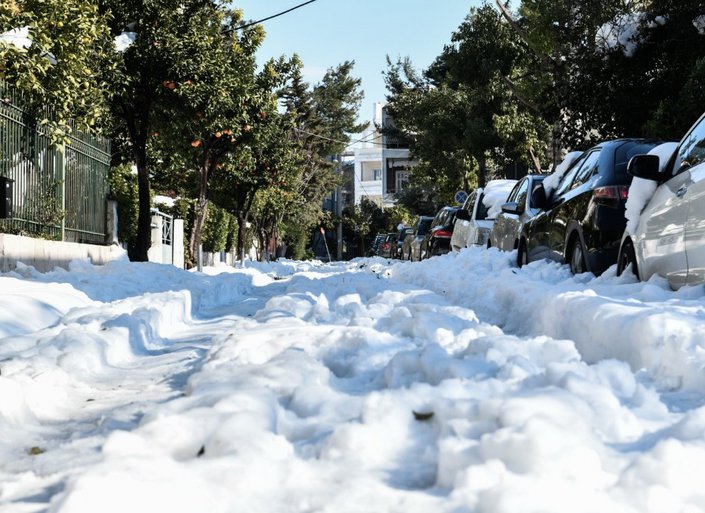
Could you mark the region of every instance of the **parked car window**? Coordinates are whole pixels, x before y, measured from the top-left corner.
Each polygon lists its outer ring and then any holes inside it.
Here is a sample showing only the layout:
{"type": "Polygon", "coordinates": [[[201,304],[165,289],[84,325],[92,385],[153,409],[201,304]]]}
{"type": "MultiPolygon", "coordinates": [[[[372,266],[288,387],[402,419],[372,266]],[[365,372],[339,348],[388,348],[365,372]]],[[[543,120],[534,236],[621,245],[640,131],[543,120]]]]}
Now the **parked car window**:
{"type": "Polygon", "coordinates": [[[516,202],[519,207],[520,211],[523,211],[525,204],[529,186],[529,179],[524,179],[518,184],[519,188],[515,197],[513,200],[507,200],[516,202]]]}
{"type": "Polygon", "coordinates": [[[507,198],[506,202],[512,202],[516,201],[516,199],[523,184],[525,184],[528,180],[529,179],[525,178],[515,185],[515,186],[512,190],[507,198]]]}
{"type": "Polygon", "coordinates": [[[417,231],[417,235],[425,235],[429,230],[431,226],[431,219],[425,219],[420,221],[417,231]]]}
{"type": "Polygon", "coordinates": [[[705,122],[701,121],[688,135],[679,149],[678,153],[677,168],[675,171],[695,166],[705,161],[705,122]]]}
{"type": "Polygon", "coordinates": [[[468,195],[468,197],[462,207],[462,209],[472,213],[473,206],[475,201],[476,193],[475,191],[468,195]]]}
{"type": "Polygon", "coordinates": [[[587,156],[581,165],[571,186],[571,190],[585,183],[597,172],[599,163],[600,151],[599,149],[588,154],[587,156]]]}
{"type": "Polygon", "coordinates": [[[447,217],[447,211],[445,210],[440,210],[436,215],[434,219],[433,218],[432,226],[436,226],[443,225],[446,217],[447,217]]]}
{"type": "Polygon", "coordinates": [[[569,190],[574,178],[584,162],[587,156],[586,154],[583,154],[573,165],[567,173],[563,177],[559,183],[557,188],[553,196],[557,197],[563,194],[569,190]]]}
{"type": "Polygon", "coordinates": [[[476,214],[475,219],[478,220],[483,220],[487,218],[488,208],[485,206],[483,201],[484,197],[484,193],[479,196],[478,201],[477,211],[476,214]]]}

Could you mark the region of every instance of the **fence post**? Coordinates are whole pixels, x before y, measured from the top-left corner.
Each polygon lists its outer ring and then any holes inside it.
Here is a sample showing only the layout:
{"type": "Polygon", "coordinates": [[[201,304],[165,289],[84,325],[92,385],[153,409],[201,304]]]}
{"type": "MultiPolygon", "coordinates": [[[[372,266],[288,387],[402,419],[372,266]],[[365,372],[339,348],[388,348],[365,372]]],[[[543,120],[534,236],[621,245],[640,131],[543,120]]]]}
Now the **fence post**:
{"type": "Polygon", "coordinates": [[[65,234],[66,228],[66,171],[65,160],[66,146],[65,142],[62,142],[57,149],[58,168],[59,176],[58,191],[60,208],[61,210],[60,235],[60,240],[65,242],[66,238],[65,234]]]}
{"type": "Polygon", "coordinates": [[[151,214],[151,245],[148,251],[148,262],[163,263],[163,240],[162,236],[163,230],[163,219],[161,215],[155,214],[151,214]]]}

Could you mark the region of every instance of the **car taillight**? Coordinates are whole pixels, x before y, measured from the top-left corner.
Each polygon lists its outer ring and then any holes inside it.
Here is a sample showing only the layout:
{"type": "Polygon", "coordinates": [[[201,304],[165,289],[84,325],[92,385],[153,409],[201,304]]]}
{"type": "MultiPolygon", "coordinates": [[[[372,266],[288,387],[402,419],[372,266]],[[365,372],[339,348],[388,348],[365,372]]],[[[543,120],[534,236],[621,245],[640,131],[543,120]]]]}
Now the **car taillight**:
{"type": "Polygon", "coordinates": [[[593,191],[595,199],[621,199],[626,200],[628,197],[628,193],[629,189],[628,186],[608,186],[606,187],[601,187],[597,188],[593,191]]]}
{"type": "Polygon", "coordinates": [[[449,231],[444,229],[440,229],[433,233],[434,237],[443,238],[451,238],[453,234],[449,231]]]}

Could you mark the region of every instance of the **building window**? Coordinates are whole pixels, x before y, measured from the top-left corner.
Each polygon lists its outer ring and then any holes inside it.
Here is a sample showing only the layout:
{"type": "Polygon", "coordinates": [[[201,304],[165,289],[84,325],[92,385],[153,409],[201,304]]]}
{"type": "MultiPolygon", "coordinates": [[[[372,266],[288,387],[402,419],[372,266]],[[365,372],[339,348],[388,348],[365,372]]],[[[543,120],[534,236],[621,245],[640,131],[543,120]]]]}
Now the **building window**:
{"type": "Polygon", "coordinates": [[[382,179],[382,175],[380,166],[380,162],[361,162],[361,175],[360,179],[364,182],[371,181],[378,181],[382,179]]]}
{"type": "Polygon", "coordinates": [[[400,191],[405,188],[408,183],[409,179],[409,171],[404,170],[402,171],[396,171],[396,186],[395,190],[400,191]]]}

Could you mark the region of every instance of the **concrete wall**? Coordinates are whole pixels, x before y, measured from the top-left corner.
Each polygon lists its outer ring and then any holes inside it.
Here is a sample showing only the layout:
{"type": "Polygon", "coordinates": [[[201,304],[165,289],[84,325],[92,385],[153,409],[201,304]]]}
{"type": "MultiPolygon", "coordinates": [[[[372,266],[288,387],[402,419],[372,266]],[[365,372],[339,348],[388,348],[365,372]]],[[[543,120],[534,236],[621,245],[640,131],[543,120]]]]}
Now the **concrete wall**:
{"type": "Polygon", "coordinates": [[[180,219],[174,219],[172,229],[172,246],[173,244],[172,263],[175,267],[182,269],[185,267],[184,237],[184,220],[180,219]]]}
{"type": "MultiPolygon", "coordinates": [[[[57,267],[68,269],[68,264],[73,260],[87,259],[95,265],[102,265],[119,258],[127,258],[126,251],[117,244],[106,246],[53,241],[0,233],[0,272],[7,272],[15,269],[18,262],[35,268],[41,272],[48,272],[57,267]]],[[[184,268],[184,220],[175,219],[172,226],[173,248],[162,244],[162,217],[153,215],[152,222],[152,245],[148,253],[149,262],[170,263],[180,268],[184,268]]],[[[117,240],[117,229],[109,230],[108,240],[117,240]]]]}
{"type": "Polygon", "coordinates": [[[51,241],[7,234],[0,234],[0,271],[7,272],[15,269],[18,262],[31,266],[42,272],[47,272],[59,267],[67,269],[70,261],[78,259],[87,259],[97,266],[119,258],[126,258],[126,254],[123,249],[115,245],[107,246],[51,241]]]}

